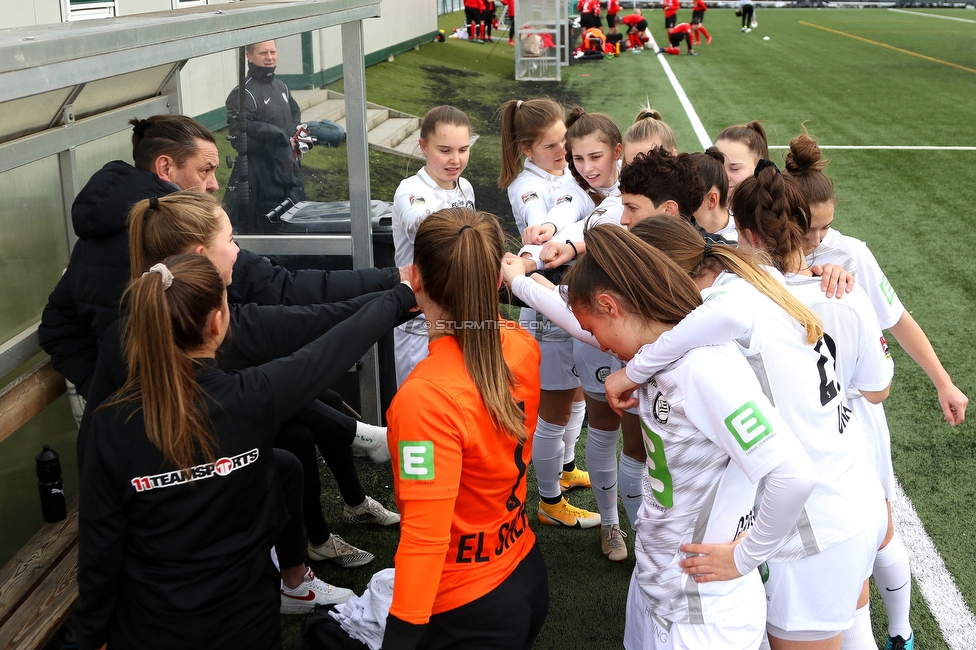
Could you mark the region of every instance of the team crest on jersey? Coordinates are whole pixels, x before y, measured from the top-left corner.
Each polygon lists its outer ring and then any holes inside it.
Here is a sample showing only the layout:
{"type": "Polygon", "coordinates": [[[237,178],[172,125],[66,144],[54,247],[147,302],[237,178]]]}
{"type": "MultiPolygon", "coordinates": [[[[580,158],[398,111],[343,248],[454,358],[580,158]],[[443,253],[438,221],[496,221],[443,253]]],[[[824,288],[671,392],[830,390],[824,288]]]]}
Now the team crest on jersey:
{"type": "Polygon", "coordinates": [[[419,195],[411,195],[408,200],[411,207],[417,204],[426,204],[424,197],[419,195]]]}
{"type": "Polygon", "coordinates": [[[563,195],[559,197],[556,200],[555,204],[558,205],[562,203],[569,202],[571,203],[573,201],[573,197],[570,195],[563,195]]]}
{"type": "Polygon", "coordinates": [[[521,195],[521,199],[523,203],[527,203],[534,200],[538,200],[539,198],[538,193],[531,191],[521,195]]]}
{"type": "Polygon", "coordinates": [[[610,375],[610,370],[609,366],[602,366],[597,369],[595,373],[595,377],[599,383],[604,384],[606,379],[610,375]]]}
{"type": "Polygon", "coordinates": [[[891,355],[889,347],[884,336],[882,334],[880,337],[880,343],[884,354],[886,359],[890,359],[891,355]]]}
{"type": "Polygon", "coordinates": [[[664,398],[662,393],[658,392],[655,397],[652,407],[652,415],[659,424],[667,424],[670,415],[671,409],[669,402],[664,398]]]}

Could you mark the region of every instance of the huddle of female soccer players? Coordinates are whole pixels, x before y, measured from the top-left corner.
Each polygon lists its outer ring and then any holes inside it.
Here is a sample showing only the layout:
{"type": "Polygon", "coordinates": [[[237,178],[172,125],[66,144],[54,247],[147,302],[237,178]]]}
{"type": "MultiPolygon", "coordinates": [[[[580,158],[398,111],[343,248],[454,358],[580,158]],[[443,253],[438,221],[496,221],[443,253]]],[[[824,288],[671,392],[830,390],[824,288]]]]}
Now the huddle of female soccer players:
{"type": "MultiPolygon", "coordinates": [[[[673,133],[654,111],[644,110],[623,136],[609,117],[535,98],[503,105],[500,187],[507,188],[523,245],[519,255],[506,254],[498,218],[475,210],[473,186],[461,177],[469,159],[470,127],[464,112],[442,105],[425,116],[420,142],[427,164],[398,188],[393,206],[396,254],[406,285],[338,305],[285,349],[228,374],[216,361],[232,320],[226,290],[233,261],[192,245],[136,274],[129,290],[125,384],[91,420],[82,504],[82,613],[88,646],[151,645],[145,631],[171,645],[207,636],[210,647],[276,643],[280,585],[267,555],[284,518],[272,439],[280,423],[296,415],[415,304],[424,313],[397,329],[398,394],[390,407],[388,436],[401,532],[383,648],[531,648],[549,604],[546,570],[527,515],[526,465],[534,464],[539,487],[538,520],[545,525],[601,529],[601,551],[613,562],[628,558],[616,507],[619,489],[635,538],[636,566],[629,586],[624,644],[629,650],[699,648],[873,648],[865,582],[873,573],[890,616],[888,648],[912,648],[908,559],[884,505],[894,495],[889,442],[882,409],[894,371],[880,330],[887,327],[936,384],[947,421],[961,423],[969,400],[952,383],[924,334],[899,301],[865,244],[832,230],[834,196],[815,142],[805,133],[793,140],[784,172],[769,160],[764,131],[758,123],[727,128],[706,154],[679,154],[673,133]],[[502,279],[524,304],[519,325],[499,318],[498,288],[502,279]],[[600,512],[577,509],[562,493],[591,485],[600,512]],[[588,411],[587,472],[575,466],[575,447],[588,411]],[[241,595],[203,612],[193,604],[230,591],[241,595]],[[161,617],[158,604],[182,606],[186,613],[161,617]],[[624,451],[615,459],[618,428],[624,451]],[[810,268],[825,265],[822,281],[810,268]]],[[[166,200],[136,205],[133,218],[157,212],[166,200]]],[[[305,571],[300,552],[291,553],[289,565],[305,571]]],[[[225,220],[215,203],[205,212],[225,220]]]]}
{"type": "MultiPolygon", "coordinates": [[[[880,403],[886,398],[894,370],[880,329],[888,328],[934,380],[948,421],[961,423],[968,399],[952,384],[920,329],[903,309],[864,243],[830,230],[834,199],[816,143],[805,133],[794,140],[783,172],[770,160],[760,123],[729,127],[706,154],[678,154],[673,134],[653,111],[644,111],[623,137],[609,116],[565,109],[547,98],[503,104],[500,187],[507,189],[524,248],[503,260],[503,278],[523,304],[520,323],[534,333],[541,351],[539,411],[531,446],[539,488],[538,520],[544,524],[581,528],[600,526],[602,552],[616,562],[628,557],[615,505],[618,485],[635,534],[636,566],[629,593],[625,642],[626,648],[774,647],[873,648],[865,580],[874,573],[890,616],[888,648],[911,648],[907,554],[892,528],[884,503],[894,495],[889,442],[880,403]],[[600,512],[591,513],[569,504],[563,492],[591,482],[600,512]],[[574,450],[584,406],[589,418],[586,473],[576,467],[574,450]],[[624,435],[619,467],[614,459],[618,428],[624,435]],[[823,279],[813,275],[813,265],[827,266],[823,279]]],[[[466,151],[430,189],[459,195],[466,151]]],[[[428,215],[452,204],[423,197],[428,215]]]]}

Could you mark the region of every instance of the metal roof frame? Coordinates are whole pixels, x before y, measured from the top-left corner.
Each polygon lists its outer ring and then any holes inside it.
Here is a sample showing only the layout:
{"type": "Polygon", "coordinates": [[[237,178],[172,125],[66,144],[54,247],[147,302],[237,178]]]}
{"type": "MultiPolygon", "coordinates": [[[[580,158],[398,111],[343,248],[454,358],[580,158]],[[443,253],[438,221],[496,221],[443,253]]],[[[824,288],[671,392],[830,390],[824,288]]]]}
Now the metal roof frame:
{"type": "MultiPolygon", "coordinates": [[[[252,43],[340,25],[345,90],[348,168],[350,181],[351,235],[308,235],[292,243],[298,253],[315,247],[321,254],[352,252],[354,269],[372,267],[368,150],[366,137],[365,56],[362,20],[380,16],[380,0],[302,0],[278,2],[236,2],[91,21],[72,22],[0,30],[0,103],[231,49],[252,43]]],[[[67,242],[71,246],[70,206],[79,188],[74,171],[74,146],[130,128],[126,121],[135,114],[151,112],[179,112],[178,74],[157,97],[74,122],[69,103],[63,117],[48,129],[0,144],[3,171],[56,154],[60,156],[67,242]]],[[[378,424],[381,420],[377,358],[375,347],[365,357],[359,373],[361,405],[365,419],[378,424]]],[[[13,369],[40,352],[34,325],[0,346],[0,367],[13,369]]],[[[243,238],[242,244],[259,253],[269,249],[289,253],[289,242],[272,236],[243,238]]]]}

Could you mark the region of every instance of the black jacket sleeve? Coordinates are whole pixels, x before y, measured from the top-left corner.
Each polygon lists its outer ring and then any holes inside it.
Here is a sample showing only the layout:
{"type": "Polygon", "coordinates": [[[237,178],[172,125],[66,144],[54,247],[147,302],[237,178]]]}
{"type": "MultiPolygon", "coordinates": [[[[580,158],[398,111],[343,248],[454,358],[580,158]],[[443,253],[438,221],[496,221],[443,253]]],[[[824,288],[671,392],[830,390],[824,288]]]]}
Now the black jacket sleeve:
{"type": "Polygon", "coordinates": [[[368,293],[390,289],[400,283],[399,270],[394,267],[382,269],[371,268],[353,271],[343,270],[336,271],[304,270],[293,272],[273,263],[268,259],[242,248],[233,269],[233,282],[228,288],[228,300],[235,303],[255,303],[265,305],[309,305],[346,300],[368,293]]]}
{"type": "Polygon", "coordinates": [[[353,299],[335,303],[306,306],[231,304],[231,326],[230,333],[219,350],[218,357],[222,367],[229,370],[241,369],[265,363],[291,354],[319,337],[340,322],[354,314],[366,304],[383,294],[378,292],[363,295],[353,299]]]}
{"type": "MultiPolygon", "coordinates": [[[[117,485],[114,469],[119,465],[112,459],[104,456],[112,450],[96,444],[89,455],[87,467],[81,474],[79,513],[79,559],[78,582],[80,599],[76,612],[81,630],[81,649],[88,650],[98,648],[107,641],[110,622],[115,611],[125,554],[126,522],[123,500],[117,485]]],[[[112,413],[98,418],[97,426],[110,426],[118,422],[112,413]]]]}
{"type": "Polygon", "coordinates": [[[83,466],[89,431],[94,411],[115,392],[122,388],[127,377],[127,371],[121,345],[121,332],[128,317],[124,317],[114,323],[106,330],[91,379],[84,414],[80,423],[77,441],[77,461],[80,470],[83,466]]]}
{"type": "MultiPolygon", "coordinates": [[[[284,146],[290,147],[290,134],[286,133],[280,128],[268,122],[258,120],[256,114],[256,100],[251,91],[245,90],[245,111],[247,122],[248,148],[248,154],[258,154],[277,149],[284,146]]],[[[230,94],[226,100],[227,116],[231,140],[236,150],[239,113],[239,97],[236,87],[230,94]]]]}
{"type": "MultiPolygon", "coordinates": [[[[411,288],[399,283],[396,288],[369,302],[353,315],[337,325],[315,341],[288,357],[242,371],[238,373],[242,394],[265,395],[275,405],[270,416],[279,423],[293,417],[326,389],[338,381],[396,322],[400,314],[414,306],[416,300],[411,288]]],[[[256,422],[268,416],[268,408],[257,404],[252,416],[256,422]]]]}
{"type": "Polygon", "coordinates": [[[91,326],[76,310],[70,287],[70,265],[68,271],[62,276],[51,295],[42,313],[41,322],[38,329],[38,337],[41,347],[51,356],[52,364],[56,370],[75,385],[78,393],[87,399],[92,370],[95,366],[98,355],[98,343],[91,326]]]}

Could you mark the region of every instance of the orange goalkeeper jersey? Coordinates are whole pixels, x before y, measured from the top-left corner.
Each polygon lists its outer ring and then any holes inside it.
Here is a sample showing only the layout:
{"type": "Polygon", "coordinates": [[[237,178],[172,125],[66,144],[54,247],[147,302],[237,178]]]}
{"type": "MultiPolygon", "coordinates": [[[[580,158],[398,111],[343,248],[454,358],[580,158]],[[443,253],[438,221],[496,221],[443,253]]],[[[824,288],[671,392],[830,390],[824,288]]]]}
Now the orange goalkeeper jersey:
{"type": "Polygon", "coordinates": [[[526,515],[526,471],[531,458],[531,437],[536,427],[540,384],[539,374],[540,354],[535,338],[510,321],[500,321],[503,355],[515,378],[515,398],[525,412],[526,443],[520,443],[495,426],[466,368],[460,348],[454,336],[444,336],[429,343],[429,356],[418,364],[397,392],[388,412],[388,435],[397,505],[401,514],[401,535],[395,559],[396,574],[391,614],[411,624],[427,623],[430,615],[450,610],[479,598],[502,583],[531,549],[535,539],[526,515]]]}

